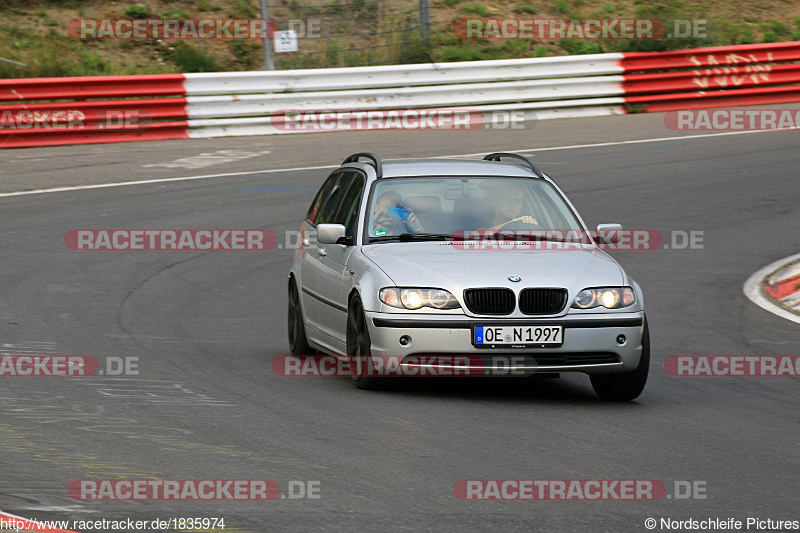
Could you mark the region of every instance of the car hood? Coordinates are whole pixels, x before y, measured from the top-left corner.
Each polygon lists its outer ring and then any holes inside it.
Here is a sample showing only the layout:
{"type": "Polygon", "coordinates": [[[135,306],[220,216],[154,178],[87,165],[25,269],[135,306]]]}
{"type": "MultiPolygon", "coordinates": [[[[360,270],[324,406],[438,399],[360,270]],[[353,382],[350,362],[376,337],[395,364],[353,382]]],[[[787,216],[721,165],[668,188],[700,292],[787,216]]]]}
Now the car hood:
{"type": "Polygon", "coordinates": [[[509,250],[465,250],[449,243],[437,242],[414,242],[410,243],[386,243],[364,247],[364,254],[390,277],[397,286],[422,286],[443,288],[455,293],[469,287],[509,287],[513,289],[528,287],[566,287],[572,296],[585,287],[623,285],[626,279],[623,271],[611,257],[593,246],[572,246],[565,249],[534,250],[529,248],[509,250]],[[509,276],[517,276],[522,279],[518,282],[510,282],[509,276]]]}

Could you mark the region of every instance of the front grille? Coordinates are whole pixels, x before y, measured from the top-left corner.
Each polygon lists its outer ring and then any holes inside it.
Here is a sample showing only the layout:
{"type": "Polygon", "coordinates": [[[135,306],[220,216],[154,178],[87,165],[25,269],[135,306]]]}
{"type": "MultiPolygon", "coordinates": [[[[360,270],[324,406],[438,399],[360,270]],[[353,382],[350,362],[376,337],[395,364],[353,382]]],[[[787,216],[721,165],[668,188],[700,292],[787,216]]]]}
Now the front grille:
{"type": "Polygon", "coordinates": [[[559,313],[564,308],[567,298],[567,290],[555,288],[528,288],[522,290],[519,297],[519,304],[520,310],[523,314],[532,315],[547,315],[559,313]]]}
{"type": "Polygon", "coordinates": [[[464,299],[468,310],[475,314],[492,315],[507,315],[512,313],[515,308],[515,297],[514,293],[511,289],[503,288],[481,288],[477,289],[466,289],[464,292],[464,299]]]}

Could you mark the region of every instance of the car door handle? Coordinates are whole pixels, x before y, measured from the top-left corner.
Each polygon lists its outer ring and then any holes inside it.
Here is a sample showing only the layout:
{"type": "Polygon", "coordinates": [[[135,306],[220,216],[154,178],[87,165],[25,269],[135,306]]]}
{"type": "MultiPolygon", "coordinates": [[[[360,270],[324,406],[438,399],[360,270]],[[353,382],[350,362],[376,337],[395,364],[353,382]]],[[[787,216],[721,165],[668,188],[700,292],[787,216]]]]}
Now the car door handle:
{"type": "Polygon", "coordinates": [[[319,256],[327,256],[327,253],[325,249],[320,247],[319,246],[316,250],[319,256]]]}
{"type": "Polygon", "coordinates": [[[309,240],[304,238],[305,239],[302,239],[301,243],[303,247],[308,247],[310,246],[310,242],[309,240]]]}

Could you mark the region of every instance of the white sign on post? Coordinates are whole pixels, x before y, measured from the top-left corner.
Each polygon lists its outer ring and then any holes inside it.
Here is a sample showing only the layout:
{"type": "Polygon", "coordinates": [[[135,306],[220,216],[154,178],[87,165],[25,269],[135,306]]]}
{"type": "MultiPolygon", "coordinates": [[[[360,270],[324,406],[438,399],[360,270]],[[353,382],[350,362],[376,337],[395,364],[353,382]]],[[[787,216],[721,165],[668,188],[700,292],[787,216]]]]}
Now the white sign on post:
{"type": "Polygon", "coordinates": [[[273,32],[274,50],[276,53],[287,52],[298,52],[298,40],[296,31],[292,30],[288,30],[284,31],[273,32]]]}

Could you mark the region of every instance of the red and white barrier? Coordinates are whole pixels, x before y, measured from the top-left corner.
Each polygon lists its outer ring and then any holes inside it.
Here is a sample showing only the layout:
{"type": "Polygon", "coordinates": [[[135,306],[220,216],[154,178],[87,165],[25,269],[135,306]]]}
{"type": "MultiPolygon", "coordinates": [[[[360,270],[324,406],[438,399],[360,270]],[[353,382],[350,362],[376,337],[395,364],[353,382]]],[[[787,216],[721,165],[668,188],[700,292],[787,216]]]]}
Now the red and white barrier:
{"type": "Polygon", "coordinates": [[[762,289],[769,298],[789,309],[800,312],[800,261],[795,261],[780,269],[771,275],[762,286],[762,289]]]}
{"type": "Polygon", "coordinates": [[[238,135],[256,135],[298,132],[282,126],[287,111],[383,111],[395,109],[427,109],[458,108],[477,113],[513,111],[527,119],[622,114],[628,112],[655,112],[681,109],[779,103],[800,101],[800,41],[685,50],[452,63],[262,72],[246,72],[0,80],[0,147],[14,147],[238,135]]]}
{"type": "Polygon", "coordinates": [[[760,269],[748,278],[743,287],[744,293],[751,301],[760,307],[772,313],[800,324],[800,253],[778,260],[760,269]]]}

